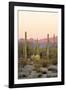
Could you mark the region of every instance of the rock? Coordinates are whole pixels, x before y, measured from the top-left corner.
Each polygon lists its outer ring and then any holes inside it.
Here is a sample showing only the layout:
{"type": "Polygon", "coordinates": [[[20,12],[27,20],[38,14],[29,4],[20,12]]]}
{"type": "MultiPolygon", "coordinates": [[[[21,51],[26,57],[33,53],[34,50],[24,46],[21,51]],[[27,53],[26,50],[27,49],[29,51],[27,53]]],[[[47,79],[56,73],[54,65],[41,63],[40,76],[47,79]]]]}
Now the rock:
{"type": "Polygon", "coordinates": [[[47,74],[52,74],[52,71],[47,71],[47,74]]]}
{"type": "Polygon", "coordinates": [[[47,78],[47,74],[42,74],[42,78],[47,78]]]}
{"type": "Polygon", "coordinates": [[[48,71],[47,76],[48,77],[57,77],[57,73],[53,73],[50,71],[48,71]]]}
{"type": "Polygon", "coordinates": [[[41,78],[42,77],[42,73],[38,73],[37,78],[41,78]]]}
{"type": "Polygon", "coordinates": [[[27,79],[28,77],[31,73],[34,67],[33,65],[25,65],[24,67],[20,68],[18,74],[20,78],[26,77],[27,79]]]}
{"type": "Polygon", "coordinates": [[[26,76],[27,75],[23,72],[20,72],[18,75],[19,78],[25,78],[26,76]]]}
{"type": "Polygon", "coordinates": [[[49,69],[41,67],[40,69],[40,73],[41,72],[46,74],[48,70],[49,69]]]}
{"type": "Polygon", "coordinates": [[[57,72],[57,66],[56,65],[52,65],[48,67],[48,71],[57,72]]]}
{"type": "Polygon", "coordinates": [[[23,72],[28,76],[32,71],[34,67],[33,65],[26,65],[23,69],[22,67],[22,72],[23,72]]]}
{"type": "Polygon", "coordinates": [[[28,78],[37,78],[38,75],[36,71],[32,71],[30,75],[29,74],[28,78]]]}
{"type": "Polygon", "coordinates": [[[28,71],[29,72],[33,70],[34,68],[34,66],[32,65],[27,65],[21,70],[26,71],[28,71]]]}

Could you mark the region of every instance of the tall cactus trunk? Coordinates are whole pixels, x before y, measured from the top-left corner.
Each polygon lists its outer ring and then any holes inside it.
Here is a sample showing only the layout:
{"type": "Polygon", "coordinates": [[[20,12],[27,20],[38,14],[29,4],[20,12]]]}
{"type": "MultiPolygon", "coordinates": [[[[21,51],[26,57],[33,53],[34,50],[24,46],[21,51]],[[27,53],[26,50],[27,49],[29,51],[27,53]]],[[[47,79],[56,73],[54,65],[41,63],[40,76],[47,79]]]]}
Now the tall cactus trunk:
{"type": "Polygon", "coordinates": [[[55,41],[55,33],[53,36],[53,46],[55,47],[56,42],[55,41]]]}
{"type": "Polygon", "coordinates": [[[39,55],[39,45],[38,40],[37,38],[36,48],[37,46],[36,54],[39,55]]]}
{"type": "Polygon", "coordinates": [[[49,60],[49,34],[47,34],[47,60],[49,60]]]}
{"type": "Polygon", "coordinates": [[[27,32],[25,32],[25,60],[27,60],[27,32]]]}

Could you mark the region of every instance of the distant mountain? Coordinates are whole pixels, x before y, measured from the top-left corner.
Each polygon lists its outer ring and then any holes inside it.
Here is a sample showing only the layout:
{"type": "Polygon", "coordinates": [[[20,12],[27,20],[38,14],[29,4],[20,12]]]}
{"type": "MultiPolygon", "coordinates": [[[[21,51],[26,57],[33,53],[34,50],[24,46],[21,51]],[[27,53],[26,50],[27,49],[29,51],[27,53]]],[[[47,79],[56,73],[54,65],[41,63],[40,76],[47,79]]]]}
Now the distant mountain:
{"type": "MultiPolygon", "coordinates": [[[[40,48],[41,46],[41,48],[46,46],[47,44],[47,38],[43,38],[45,39],[39,39],[38,41],[40,48]]],[[[49,45],[50,47],[54,45],[55,43],[57,46],[57,37],[53,38],[54,37],[50,37],[49,40],[49,45]]],[[[35,47],[36,42],[37,40],[36,40],[32,38],[28,39],[27,38],[27,43],[28,41],[31,45],[32,43],[32,47],[35,47]]],[[[22,38],[21,40],[20,38],[18,42],[20,43],[24,43],[25,40],[22,38]]]]}

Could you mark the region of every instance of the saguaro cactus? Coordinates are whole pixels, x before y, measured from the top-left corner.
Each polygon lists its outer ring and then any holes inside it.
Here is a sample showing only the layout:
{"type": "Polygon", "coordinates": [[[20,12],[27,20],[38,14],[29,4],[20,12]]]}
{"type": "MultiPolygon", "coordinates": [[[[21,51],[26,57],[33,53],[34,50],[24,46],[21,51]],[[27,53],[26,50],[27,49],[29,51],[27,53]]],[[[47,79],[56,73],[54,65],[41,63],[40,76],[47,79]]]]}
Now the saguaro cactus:
{"type": "Polygon", "coordinates": [[[53,45],[54,47],[56,43],[55,38],[55,33],[53,36],[53,45]]]}
{"type": "Polygon", "coordinates": [[[25,32],[25,47],[24,45],[25,49],[24,47],[25,51],[25,61],[27,58],[27,32],[25,32]]]}
{"type": "Polygon", "coordinates": [[[47,34],[47,60],[49,60],[49,34],[47,34]]]}
{"type": "Polygon", "coordinates": [[[36,45],[36,54],[39,55],[39,47],[38,40],[37,38],[36,45]]]}

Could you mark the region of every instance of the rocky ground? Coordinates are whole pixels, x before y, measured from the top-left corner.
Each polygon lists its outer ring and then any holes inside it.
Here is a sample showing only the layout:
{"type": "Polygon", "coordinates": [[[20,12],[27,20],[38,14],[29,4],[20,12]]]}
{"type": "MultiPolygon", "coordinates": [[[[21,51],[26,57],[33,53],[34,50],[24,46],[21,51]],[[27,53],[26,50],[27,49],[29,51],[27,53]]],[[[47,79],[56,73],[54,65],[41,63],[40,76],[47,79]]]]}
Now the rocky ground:
{"type": "Polygon", "coordinates": [[[26,64],[28,65],[23,65],[25,66],[21,65],[19,66],[18,71],[18,77],[19,79],[23,79],[26,78],[24,79],[29,78],[27,79],[32,78],[44,78],[57,77],[57,65],[50,65],[47,67],[42,67],[42,65],[39,69],[39,71],[35,70],[35,68],[33,64],[26,64]]]}

